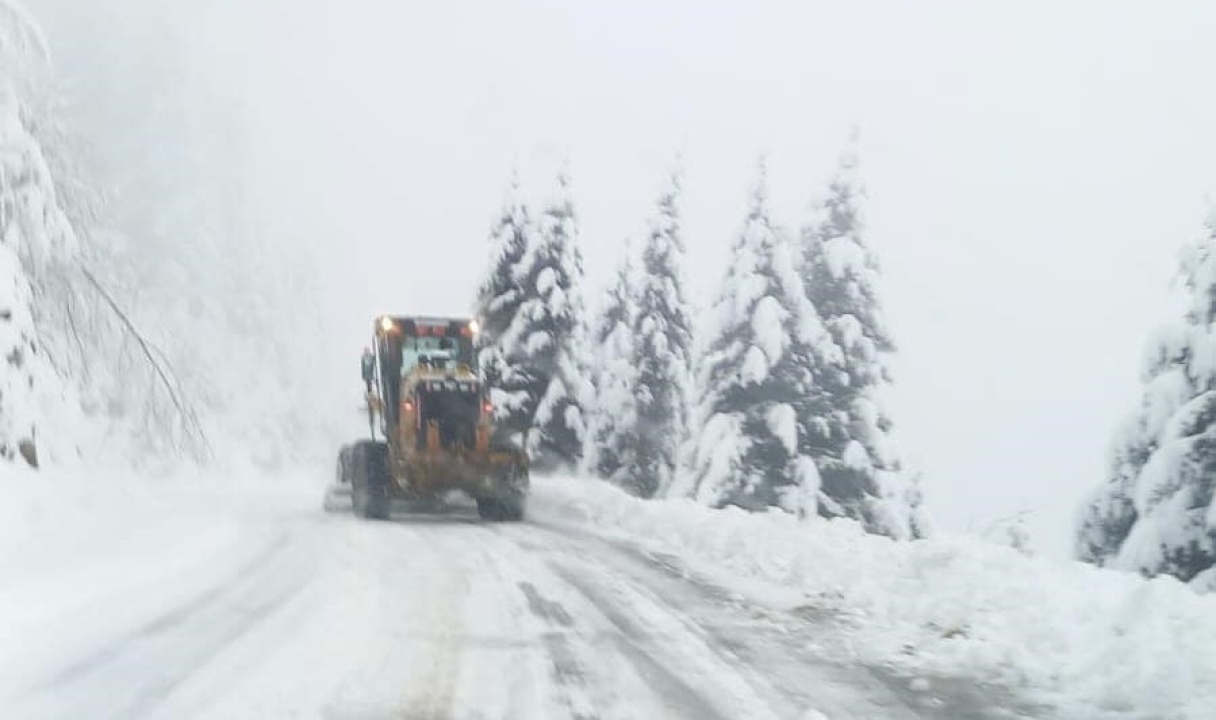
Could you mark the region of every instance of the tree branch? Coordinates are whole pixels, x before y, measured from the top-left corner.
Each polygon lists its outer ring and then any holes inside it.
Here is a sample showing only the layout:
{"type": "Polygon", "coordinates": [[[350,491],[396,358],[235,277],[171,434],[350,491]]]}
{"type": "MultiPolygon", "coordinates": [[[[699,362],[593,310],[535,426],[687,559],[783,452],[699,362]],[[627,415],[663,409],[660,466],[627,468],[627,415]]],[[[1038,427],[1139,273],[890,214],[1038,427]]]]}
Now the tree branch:
{"type": "Polygon", "coordinates": [[[116,301],[88,269],[81,268],[81,272],[119,319],[129,333],[136,341],[179,414],[185,426],[198,437],[205,451],[210,452],[210,445],[196,415],[182,398],[162,364],[155,355],[165,356],[162,352],[143,337],[134,324],[116,301]]]}

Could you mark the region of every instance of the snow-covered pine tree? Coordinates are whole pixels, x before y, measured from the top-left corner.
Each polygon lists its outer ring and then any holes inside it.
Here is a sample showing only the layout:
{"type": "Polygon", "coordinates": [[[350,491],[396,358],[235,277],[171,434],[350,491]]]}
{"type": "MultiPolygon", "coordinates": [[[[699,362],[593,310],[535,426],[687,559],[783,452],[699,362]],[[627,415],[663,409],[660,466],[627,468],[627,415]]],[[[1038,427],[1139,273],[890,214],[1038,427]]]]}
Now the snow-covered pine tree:
{"type": "Polygon", "coordinates": [[[37,466],[35,386],[46,370],[38,366],[46,361],[40,355],[33,322],[33,295],[29,278],[21,260],[26,239],[21,232],[16,182],[24,168],[11,167],[14,157],[28,156],[33,144],[20,123],[13,93],[0,85],[0,461],[13,461],[21,457],[30,465],[37,466]]]}
{"type": "Polygon", "coordinates": [[[513,173],[506,200],[490,234],[490,264],[478,291],[475,314],[481,328],[476,341],[481,371],[489,388],[497,425],[507,435],[520,436],[531,427],[534,404],[528,399],[539,395],[544,386],[523,369],[514,364],[521,359],[522,349],[506,346],[505,341],[519,314],[520,309],[529,296],[525,283],[532,274],[534,231],[528,208],[521,198],[518,175],[513,173]]]}
{"type": "Polygon", "coordinates": [[[1150,341],[1142,376],[1144,384],[1141,405],[1116,436],[1109,479],[1084,504],[1077,540],[1077,556],[1089,562],[1150,575],[1169,574],[1205,590],[1216,590],[1216,313],[1216,213],[1208,222],[1205,234],[1185,250],[1178,279],[1184,307],[1181,317],[1164,326],[1150,341]]]}
{"type": "MultiPolygon", "coordinates": [[[[39,339],[34,278],[50,261],[65,258],[75,251],[77,243],[74,231],[60,206],[55,184],[41,146],[28,127],[29,119],[18,88],[28,89],[16,71],[24,65],[13,61],[0,67],[0,461],[20,460],[31,466],[39,465],[37,429],[42,415],[47,412],[48,384],[60,381],[39,339]]],[[[41,36],[32,26],[17,34],[19,28],[5,27],[0,33],[0,61],[15,57],[24,46],[13,41],[13,37],[37,38],[41,36]]],[[[0,20],[26,20],[12,4],[0,3],[0,20]]]]}
{"type": "Polygon", "coordinates": [[[558,178],[558,197],[549,203],[539,218],[536,243],[517,266],[518,278],[528,294],[502,340],[505,373],[504,384],[516,389],[519,409],[532,420],[527,445],[535,468],[543,472],[577,468],[582,454],[584,438],[583,404],[589,393],[582,364],[586,330],[585,310],[582,295],[583,268],[577,220],[570,194],[569,178],[563,171],[558,178]]]}
{"type": "Polygon", "coordinates": [[[825,516],[846,516],[860,521],[868,531],[902,539],[917,536],[917,529],[927,524],[920,516],[920,492],[904,477],[890,437],[893,425],[883,407],[881,395],[891,379],[887,360],[895,348],[884,322],[877,290],[878,263],[865,241],[861,201],[864,192],[857,178],[857,159],[854,147],[842,156],[825,198],[816,209],[816,216],[803,231],[803,270],[808,297],[843,356],[842,365],[819,372],[816,382],[831,402],[825,407],[815,408],[803,421],[812,431],[803,438],[802,451],[814,456],[821,477],[822,499],[819,512],[825,516]]]}
{"type": "Polygon", "coordinates": [[[731,263],[709,319],[706,352],[698,368],[699,401],[692,419],[698,435],[692,450],[691,489],[682,484],[676,491],[691,493],[699,502],[716,507],[734,505],[756,510],[775,506],[804,516],[817,512],[820,480],[813,459],[801,450],[805,430],[799,420],[825,401],[814,382],[817,367],[835,361],[837,353],[808,300],[797,271],[796,250],[790,238],[772,223],[767,203],[765,171],[763,164],[744,226],[733,247],[731,263]]]}
{"type": "Polygon", "coordinates": [[[636,286],[637,308],[633,326],[634,341],[632,366],[636,373],[636,442],[633,461],[623,481],[632,491],[644,497],[650,497],[671,486],[675,474],[678,451],[687,434],[692,333],[683,275],[684,246],[680,231],[679,195],[680,191],[679,177],[673,172],[661,194],[642,257],[642,270],[636,286]]]}
{"type": "Polygon", "coordinates": [[[623,260],[614,281],[607,291],[592,333],[593,345],[590,349],[593,359],[591,374],[595,399],[588,411],[587,445],[584,458],[585,469],[592,474],[624,486],[629,468],[633,467],[637,438],[635,429],[637,408],[635,398],[637,370],[634,364],[633,327],[636,315],[633,258],[627,242],[623,260]]]}

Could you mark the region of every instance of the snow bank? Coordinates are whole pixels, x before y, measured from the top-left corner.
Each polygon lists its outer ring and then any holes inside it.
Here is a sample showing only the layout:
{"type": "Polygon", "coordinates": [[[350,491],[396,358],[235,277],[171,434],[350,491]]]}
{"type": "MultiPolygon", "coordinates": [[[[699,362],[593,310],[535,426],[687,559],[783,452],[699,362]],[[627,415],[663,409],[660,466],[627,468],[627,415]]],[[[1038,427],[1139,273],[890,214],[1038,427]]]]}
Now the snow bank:
{"type": "Polygon", "coordinates": [[[973,537],[947,536],[906,544],[863,533],[853,521],[801,521],[786,513],[752,514],[734,509],[712,510],[689,500],[640,501],[603,482],[587,480],[537,480],[533,515],[548,521],[586,525],[685,557],[690,563],[726,577],[774,584],[798,590],[797,605],[820,616],[837,617],[851,635],[863,660],[923,675],[976,677],[1027,691],[1037,699],[1059,707],[1063,717],[1212,718],[1216,705],[1216,597],[1199,595],[1171,577],[1151,580],[1081,564],[1031,558],[973,537]]]}

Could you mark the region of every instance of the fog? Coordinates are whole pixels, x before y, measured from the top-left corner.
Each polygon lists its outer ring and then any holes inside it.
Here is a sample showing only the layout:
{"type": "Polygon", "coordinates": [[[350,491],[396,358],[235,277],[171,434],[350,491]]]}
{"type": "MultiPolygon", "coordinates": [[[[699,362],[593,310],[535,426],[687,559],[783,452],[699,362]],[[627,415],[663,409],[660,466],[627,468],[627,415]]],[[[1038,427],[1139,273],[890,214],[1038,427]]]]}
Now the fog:
{"type": "Polygon", "coordinates": [[[157,118],[175,101],[206,152],[190,160],[217,169],[234,185],[232,199],[280,252],[306,259],[317,271],[323,333],[297,341],[319,345],[328,359],[306,383],[343,414],[357,401],[356,359],[378,312],[464,312],[484,267],[487,231],[514,168],[530,197],[544,198],[564,163],[572,175],[592,301],[617,261],[625,238],[641,236],[663,174],[677,161],[685,175],[685,233],[696,300],[707,301],[726,266],[760,153],[768,157],[774,203],[788,228],[798,227],[854,128],[858,128],[871,241],[883,264],[885,305],[897,343],[895,417],[905,457],[925,472],[928,505],[942,528],[962,530],[1029,508],[1037,541],[1049,552],[1065,553],[1073,510],[1083,493],[1103,479],[1107,438],[1136,400],[1141,346],[1163,311],[1178,246],[1199,232],[1216,178],[1215,7],[1209,3],[1053,2],[630,2],[570,3],[552,1],[428,3],[212,0],[208,2],[116,0],[85,9],[78,0],[28,0],[47,26],[60,78],[97,162],[111,168],[158,153],[157,118]]]}

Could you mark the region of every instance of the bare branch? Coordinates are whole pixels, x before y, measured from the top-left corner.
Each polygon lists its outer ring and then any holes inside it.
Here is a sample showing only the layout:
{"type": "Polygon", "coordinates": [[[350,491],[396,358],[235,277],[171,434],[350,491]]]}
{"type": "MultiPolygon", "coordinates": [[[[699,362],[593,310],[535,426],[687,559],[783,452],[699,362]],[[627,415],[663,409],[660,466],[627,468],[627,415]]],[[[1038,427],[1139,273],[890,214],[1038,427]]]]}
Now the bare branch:
{"type": "Polygon", "coordinates": [[[183,399],[170,378],[164,364],[158,361],[157,355],[164,357],[163,353],[145,338],[115,300],[88,269],[81,268],[81,272],[119,319],[129,333],[136,341],[179,414],[185,426],[198,437],[205,451],[210,452],[210,445],[196,415],[183,399]]]}

